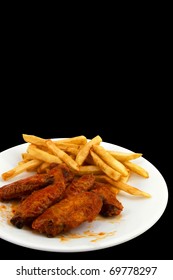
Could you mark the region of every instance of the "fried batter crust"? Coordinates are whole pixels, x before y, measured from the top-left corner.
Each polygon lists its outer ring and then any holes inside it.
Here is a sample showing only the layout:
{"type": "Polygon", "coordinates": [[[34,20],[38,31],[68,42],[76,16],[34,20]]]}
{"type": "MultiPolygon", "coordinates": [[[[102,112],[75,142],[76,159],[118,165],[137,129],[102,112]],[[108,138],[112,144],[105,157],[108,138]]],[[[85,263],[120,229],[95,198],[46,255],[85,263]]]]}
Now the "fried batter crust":
{"type": "Polygon", "coordinates": [[[119,215],[123,209],[123,206],[120,201],[119,202],[115,195],[111,190],[108,184],[100,182],[95,182],[93,187],[91,191],[97,194],[101,197],[103,201],[103,205],[101,210],[100,213],[102,216],[109,217],[116,215],[119,215]]]}
{"type": "Polygon", "coordinates": [[[85,174],[87,175],[83,175],[78,178],[74,178],[70,184],[68,185],[64,194],[64,197],[68,197],[84,191],[89,191],[92,187],[95,181],[95,176],[92,174],[85,174]]]}
{"type": "Polygon", "coordinates": [[[21,198],[23,196],[30,194],[32,191],[37,190],[46,186],[52,183],[53,183],[54,179],[53,175],[48,173],[49,174],[35,174],[26,178],[18,180],[9,184],[7,184],[1,187],[0,190],[0,201],[7,201],[9,200],[21,198]]]}
{"type": "Polygon", "coordinates": [[[31,194],[24,200],[20,203],[15,214],[14,215],[11,219],[10,222],[14,225],[19,228],[22,228],[25,224],[28,225],[37,217],[41,214],[49,207],[55,203],[60,200],[65,190],[66,186],[63,174],[61,169],[60,166],[55,168],[52,172],[53,174],[54,172],[54,183],[42,189],[35,191],[31,194]]]}
{"type": "Polygon", "coordinates": [[[59,202],[49,208],[41,215],[33,221],[32,226],[33,229],[41,233],[45,233],[49,237],[53,237],[57,235],[62,232],[66,232],[72,229],[77,227],[81,224],[86,221],[90,222],[93,221],[100,211],[102,206],[102,200],[97,194],[90,192],[82,192],[70,197],[63,199],[59,202]]]}

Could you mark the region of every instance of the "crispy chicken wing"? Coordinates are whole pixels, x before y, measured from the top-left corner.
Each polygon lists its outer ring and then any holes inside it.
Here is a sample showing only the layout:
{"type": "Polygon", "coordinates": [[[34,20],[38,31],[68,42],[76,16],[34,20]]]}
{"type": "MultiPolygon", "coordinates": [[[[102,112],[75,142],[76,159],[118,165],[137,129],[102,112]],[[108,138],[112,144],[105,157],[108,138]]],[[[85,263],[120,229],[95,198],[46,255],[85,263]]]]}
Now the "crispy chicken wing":
{"type": "MultiPolygon", "coordinates": [[[[33,191],[38,190],[53,183],[54,181],[54,172],[56,172],[56,167],[57,169],[58,164],[52,164],[50,169],[47,173],[39,174],[35,174],[26,178],[17,180],[17,181],[5,185],[0,188],[0,201],[6,201],[14,199],[20,199],[32,193],[33,191]]],[[[74,173],[70,170],[66,164],[62,163],[63,164],[59,164],[61,168],[64,178],[65,182],[67,183],[71,182],[74,177],[74,173]]]]}
{"type": "Polygon", "coordinates": [[[73,179],[75,175],[73,171],[64,163],[58,165],[61,167],[61,168],[64,178],[66,184],[72,183],[71,182],[73,179]]]}
{"type": "Polygon", "coordinates": [[[46,186],[52,183],[53,183],[54,179],[53,175],[49,173],[47,174],[35,174],[26,178],[18,180],[9,184],[7,184],[5,185],[0,188],[0,201],[7,201],[9,200],[21,198],[23,196],[30,194],[32,191],[37,190],[46,186]]]}
{"type": "Polygon", "coordinates": [[[106,217],[110,217],[115,215],[119,215],[123,209],[123,205],[119,202],[114,193],[110,189],[108,184],[100,182],[95,182],[93,187],[91,191],[97,194],[101,197],[103,201],[103,205],[100,212],[101,215],[106,217]]]}
{"type": "Polygon", "coordinates": [[[48,237],[53,237],[59,234],[59,233],[69,231],[69,230],[79,226],[81,224],[86,221],[90,222],[93,221],[100,211],[102,206],[102,199],[97,194],[90,192],[82,192],[70,197],[63,199],[49,208],[41,215],[32,222],[32,228],[41,233],[45,233],[48,237]]]}
{"type": "Polygon", "coordinates": [[[67,187],[64,194],[64,197],[68,197],[72,195],[74,195],[81,192],[90,190],[92,187],[95,181],[95,176],[92,174],[85,174],[87,175],[83,175],[78,178],[74,178],[70,184],[67,187]]]}
{"type": "Polygon", "coordinates": [[[41,214],[49,207],[55,203],[60,200],[65,190],[66,186],[62,170],[60,165],[51,172],[54,173],[54,183],[42,189],[35,191],[31,194],[24,200],[20,203],[15,214],[14,215],[10,220],[12,224],[19,228],[23,228],[24,224],[30,225],[33,220],[41,214]]]}

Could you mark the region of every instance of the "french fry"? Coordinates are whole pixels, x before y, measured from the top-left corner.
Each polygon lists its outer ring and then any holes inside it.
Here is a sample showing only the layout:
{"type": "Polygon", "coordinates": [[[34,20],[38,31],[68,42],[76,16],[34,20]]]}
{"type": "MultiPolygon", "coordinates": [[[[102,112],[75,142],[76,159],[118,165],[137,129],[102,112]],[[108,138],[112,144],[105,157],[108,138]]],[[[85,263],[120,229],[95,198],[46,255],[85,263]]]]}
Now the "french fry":
{"type": "Polygon", "coordinates": [[[50,163],[46,162],[42,162],[37,168],[36,172],[39,173],[43,173],[47,172],[48,169],[49,171],[50,163]]]}
{"type": "Polygon", "coordinates": [[[111,177],[106,177],[105,179],[111,184],[117,188],[132,195],[136,196],[140,196],[148,198],[152,197],[151,196],[150,194],[139,189],[128,184],[121,181],[115,181],[110,178],[111,177]]]}
{"type": "MultiPolygon", "coordinates": [[[[40,167],[36,165],[32,165],[25,170],[28,172],[36,172],[38,167],[40,167]]],[[[33,159],[27,160],[29,159],[25,159],[23,160],[18,162],[18,165],[22,165],[30,161],[31,160],[33,159]]],[[[41,165],[41,162],[40,163],[41,165]]]]}
{"type": "Polygon", "coordinates": [[[110,154],[118,160],[123,162],[126,161],[132,160],[138,158],[142,156],[142,153],[133,153],[133,152],[131,153],[121,152],[109,150],[107,150],[110,154]]]}
{"type": "Polygon", "coordinates": [[[93,146],[91,145],[98,144],[96,145],[101,144],[99,143],[103,140],[102,139],[98,134],[97,136],[93,138],[88,142],[82,146],[82,147],[79,151],[76,157],[76,161],[79,166],[83,164],[83,163],[87,157],[89,153],[90,149],[93,146]]]}
{"type": "Polygon", "coordinates": [[[115,170],[104,162],[94,151],[90,150],[91,155],[96,165],[97,166],[106,174],[111,178],[116,181],[120,179],[121,175],[118,171],[115,170]]]}
{"type": "Polygon", "coordinates": [[[21,154],[23,161],[26,160],[31,160],[35,158],[28,153],[23,153],[21,154]]]}
{"type": "Polygon", "coordinates": [[[120,181],[125,183],[128,182],[129,178],[131,173],[129,169],[127,169],[128,173],[128,175],[126,176],[122,176],[120,177],[120,181]]]}
{"type": "Polygon", "coordinates": [[[128,174],[128,172],[125,166],[119,161],[115,158],[101,146],[99,145],[93,145],[92,148],[97,155],[106,163],[111,167],[117,171],[124,176],[127,176],[128,174]]]}
{"type": "Polygon", "coordinates": [[[41,161],[36,159],[35,159],[28,161],[22,164],[16,166],[10,170],[6,172],[5,172],[1,175],[3,180],[7,181],[8,180],[20,174],[25,171],[26,171],[31,168],[35,168],[39,166],[41,163],[41,161]]]}
{"type": "Polygon", "coordinates": [[[22,134],[22,136],[25,141],[26,142],[37,145],[42,146],[46,146],[46,140],[48,139],[41,138],[34,135],[22,134]]]}
{"type": "Polygon", "coordinates": [[[62,160],[57,156],[50,154],[49,153],[42,150],[36,147],[35,145],[31,144],[30,144],[27,149],[27,152],[32,156],[35,158],[45,162],[51,163],[55,162],[53,163],[62,163],[62,160]]]}
{"type": "Polygon", "coordinates": [[[84,166],[80,166],[78,171],[75,173],[78,175],[91,174],[91,173],[95,175],[96,174],[103,174],[103,172],[98,166],[94,165],[82,165],[84,166]]]}
{"type": "Polygon", "coordinates": [[[79,170],[79,167],[75,160],[74,160],[66,153],[57,147],[55,143],[51,140],[47,140],[46,143],[47,147],[54,153],[54,155],[58,156],[58,158],[62,160],[62,162],[66,163],[72,170],[77,171],[79,170]]]}
{"type": "MultiPolygon", "coordinates": [[[[81,135],[82,136],[79,136],[68,138],[63,139],[59,140],[53,140],[57,145],[64,144],[70,144],[83,145],[87,143],[87,138],[85,136],[81,135]]],[[[34,135],[22,134],[22,136],[25,141],[26,142],[37,145],[38,146],[46,146],[46,141],[50,139],[45,139],[34,135]]]]}
{"type": "Polygon", "coordinates": [[[66,138],[61,140],[57,140],[53,141],[57,144],[64,143],[71,143],[81,145],[83,145],[87,143],[87,138],[85,136],[81,135],[81,136],[72,137],[70,138],[66,138]]]}
{"type": "Polygon", "coordinates": [[[133,172],[145,178],[149,178],[149,173],[141,166],[131,161],[142,156],[142,153],[126,152],[113,151],[105,149],[101,144],[102,138],[98,135],[90,140],[89,140],[83,135],[69,138],[65,138],[57,140],[45,139],[34,135],[22,134],[24,141],[30,143],[26,151],[27,152],[21,154],[22,159],[17,166],[1,175],[4,180],[8,180],[25,171],[34,171],[38,173],[47,172],[51,163],[66,163],[78,177],[85,174],[94,174],[96,179],[109,184],[115,190],[115,194],[121,190],[133,195],[146,197],[150,197],[151,195],[128,184],[128,181],[131,174],[133,172]]]}
{"type": "Polygon", "coordinates": [[[60,149],[68,153],[70,153],[76,155],[78,155],[76,154],[80,151],[78,150],[83,146],[81,145],[80,145],[72,143],[58,143],[53,141],[59,149],[60,149]]]}
{"type": "Polygon", "coordinates": [[[109,186],[112,192],[116,195],[118,194],[120,190],[119,189],[115,187],[110,184],[110,186],[109,186]]]}
{"type": "Polygon", "coordinates": [[[128,168],[133,172],[136,173],[141,176],[145,178],[148,178],[149,176],[149,175],[148,171],[144,169],[144,168],[139,165],[135,164],[134,162],[126,161],[125,160],[124,165],[128,168]]]}

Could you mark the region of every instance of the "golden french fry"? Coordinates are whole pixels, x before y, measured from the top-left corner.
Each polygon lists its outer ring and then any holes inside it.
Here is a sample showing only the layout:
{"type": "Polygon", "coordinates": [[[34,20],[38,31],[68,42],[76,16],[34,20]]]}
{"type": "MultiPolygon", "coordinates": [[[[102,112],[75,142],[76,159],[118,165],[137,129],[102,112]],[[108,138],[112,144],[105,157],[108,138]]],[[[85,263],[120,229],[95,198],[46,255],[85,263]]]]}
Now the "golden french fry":
{"type": "Polygon", "coordinates": [[[47,140],[46,142],[47,146],[54,154],[55,155],[59,157],[57,158],[59,158],[71,168],[72,170],[77,171],[79,170],[79,167],[75,160],[74,160],[66,153],[60,149],[56,145],[52,140],[47,140]]]}
{"type": "Polygon", "coordinates": [[[59,149],[60,149],[66,152],[66,153],[70,153],[76,155],[78,155],[76,154],[80,151],[78,150],[83,146],[81,145],[80,145],[72,143],[58,143],[53,141],[59,149]]]}
{"type": "Polygon", "coordinates": [[[35,145],[31,144],[28,147],[27,152],[32,156],[35,158],[45,162],[52,163],[62,163],[62,160],[57,156],[50,154],[49,153],[42,150],[36,147],[35,145]]]}
{"type": "Polygon", "coordinates": [[[81,166],[80,166],[78,171],[75,173],[78,175],[91,174],[91,173],[95,175],[96,174],[103,174],[103,172],[98,166],[94,165],[83,165],[81,166]]]}
{"type": "Polygon", "coordinates": [[[142,196],[148,198],[152,197],[151,196],[150,194],[141,190],[126,183],[119,181],[115,181],[108,177],[106,177],[107,182],[108,182],[117,188],[132,195],[137,196],[142,196]]]}
{"type": "Polygon", "coordinates": [[[41,163],[41,161],[36,159],[32,159],[34,160],[27,161],[27,162],[16,166],[10,170],[6,172],[5,172],[1,175],[3,180],[5,180],[5,181],[14,177],[23,172],[28,170],[28,168],[34,168],[38,167],[41,163]]]}
{"type": "Polygon", "coordinates": [[[119,189],[115,187],[110,184],[110,188],[112,192],[116,195],[118,194],[120,190],[119,189]]]}
{"type": "Polygon", "coordinates": [[[95,176],[95,180],[99,182],[108,183],[108,181],[106,179],[107,175],[103,173],[104,174],[96,174],[95,176]]]}
{"type": "Polygon", "coordinates": [[[22,160],[17,163],[19,165],[21,165],[29,161],[30,160],[25,160],[27,159],[23,160],[22,160]]]}
{"type": "Polygon", "coordinates": [[[107,150],[110,154],[118,160],[123,162],[126,161],[127,161],[138,158],[142,156],[142,153],[137,153],[129,152],[131,153],[122,152],[107,150]]]}
{"type": "Polygon", "coordinates": [[[149,175],[148,171],[144,169],[144,168],[139,165],[135,164],[134,162],[126,161],[125,160],[124,165],[128,168],[133,172],[136,173],[141,176],[145,178],[148,178],[149,176],[149,175]]]}
{"type": "Polygon", "coordinates": [[[37,168],[36,172],[39,173],[43,173],[47,172],[48,169],[49,171],[50,163],[46,162],[42,162],[37,168]]]}
{"type": "Polygon", "coordinates": [[[91,155],[96,165],[97,166],[106,174],[111,178],[116,181],[120,179],[121,175],[120,173],[105,163],[94,151],[90,150],[91,155]]]}
{"type": "MultiPolygon", "coordinates": [[[[36,169],[40,166],[34,165],[29,166],[31,167],[26,168],[27,173],[28,172],[33,172],[38,170],[36,169]]],[[[28,162],[33,159],[32,157],[32,159],[28,160],[30,159],[25,159],[21,161],[18,162],[18,165],[22,165],[26,163],[27,162],[28,162]]],[[[40,163],[41,165],[41,162],[40,163]]]]}
{"type": "Polygon", "coordinates": [[[101,146],[99,145],[93,145],[92,148],[97,155],[106,163],[111,167],[117,171],[124,176],[127,176],[128,174],[128,172],[125,166],[119,161],[115,158],[101,146]]]}
{"type": "Polygon", "coordinates": [[[61,139],[53,141],[57,144],[64,143],[64,144],[67,143],[82,145],[86,144],[87,142],[87,138],[85,136],[81,135],[82,136],[77,136],[69,138],[61,139]]]}
{"type": "Polygon", "coordinates": [[[34,166],[34,165],[27,168],[26,171],[29,172],[37,172],[37,170],[41,164],[41,160],[40,163],[40,164],[34,166]]]}
{"type": "Polygon", "coordinates": [[[125,183],[128,182],[130,175],[131,174],[129,169],[127,169],[128,173],[128,175],[126,176],[121,176],[120,181],[125,183]]]}
{"type": "Polygon", "coordinates": [[[26,160],[31,160],[35,158],[28,153],[23,153],[21,154],[23,161],[26,160]]]}
{"type": "Polygon", "coordinates": [[[46,140],[48,139],[41,138],[34,135],[22,134],[23,138],[25,141],[26,142],[37,145],[42,146],[46,146],[46,140]]]}
{"type": "Polygon", "coordinates": [[[90,149],[92,146],[92,145],[96,144],[97,145],[98,143],[99,145],[102,140],[102,139],[98,134],[97,136],[93,138],[81,147],[81,148],[78,153],[76,157],[76,161],[79,166],[83,164],[83,163],[87,157],[89,153],[90,149]]]}

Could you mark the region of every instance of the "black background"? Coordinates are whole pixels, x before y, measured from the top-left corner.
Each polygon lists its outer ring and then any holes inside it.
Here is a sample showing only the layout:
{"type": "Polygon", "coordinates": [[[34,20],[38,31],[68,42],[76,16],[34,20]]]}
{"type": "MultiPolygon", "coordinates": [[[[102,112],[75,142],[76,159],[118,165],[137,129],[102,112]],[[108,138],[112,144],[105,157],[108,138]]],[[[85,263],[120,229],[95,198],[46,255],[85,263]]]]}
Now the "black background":
{"type": "Polygon", "coordinates": [[[101,37],[100,44],[93,43],[94,37],[90,44],[84,44],[84,38],[80,45],[75,44],[76,41],[69,40],[68,44],[60,43],[60,50],[51,37],[49,49],[46,49],[35,37],[31,44],[23,35],[23,45],[18,44],[18,40],[13,38],[13,46],[9,45],[5,46],[2,80],[1,95],[0,126],[0,151],[23,143],[22,133],[33,134],[45,138],[71,137],[84,134],[88,139],[100,134],[104,142],[112,143],[143,154],[162,174],[168,186],[169,196],[168,204],[165,211],[157,223],[144,233],[132,240],[113,247],[90,252],[70,253],[60,253],[39,251],[19,246],[0,239],[0,255],[2,259],[98,259],[172,259],[171,251],[172,243],[171,219],[172,199],[172,148],[171,133],[172,129],[171,116],[171,106],[169,86],[169,79],[170,75],[165,64],[166,54],[159,55],[161,51],[151,38],[143,45],[142,37],[138,37],[138,46],[132,37],[122,44],[118,41],[116,47],[111,40],[107,40],[107,46],[103,47],[101,37]],[[18,46],[14,48],[14,42],[18,46]]]}

